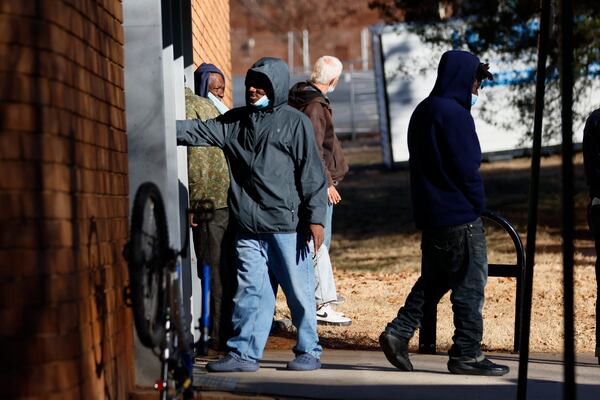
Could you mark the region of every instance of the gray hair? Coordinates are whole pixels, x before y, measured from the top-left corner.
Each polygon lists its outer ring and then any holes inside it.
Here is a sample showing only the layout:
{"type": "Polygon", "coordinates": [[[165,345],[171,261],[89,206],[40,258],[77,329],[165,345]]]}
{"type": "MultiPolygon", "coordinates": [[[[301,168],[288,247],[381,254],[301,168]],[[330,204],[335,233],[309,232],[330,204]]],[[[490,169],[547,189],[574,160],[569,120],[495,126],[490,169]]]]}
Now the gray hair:
{"type": "Polygon", "coordinates": [[[315,83],[324,84],[329,84],[333,79],[337,78],[341,75],[343,67],[341,62],[338,58],[331,56],[321,56],[315,63],[310,78],[311,82],[315,83]]]}

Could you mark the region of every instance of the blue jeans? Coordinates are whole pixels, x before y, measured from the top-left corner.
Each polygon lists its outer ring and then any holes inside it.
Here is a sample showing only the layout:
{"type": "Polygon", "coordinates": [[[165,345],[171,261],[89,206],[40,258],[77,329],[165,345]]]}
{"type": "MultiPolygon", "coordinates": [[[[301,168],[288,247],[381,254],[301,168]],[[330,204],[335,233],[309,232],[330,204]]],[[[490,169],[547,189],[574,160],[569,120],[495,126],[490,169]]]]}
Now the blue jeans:
{"type": "Polygon", "coordinates": [[[329,249],[331,241],[332,229],[332,224],[333,204],[328,202],[325,225],[324,228],[324,240],[323,244],[313,259],[315,274],[316,285],[315,298],[317,304],[322,305],[337,300],[337,291],[335,283],[331,261],[329,255],[329,249]]]}
{"type": "Polygon", "coordinates": [[[337,292],[331,263],[327,246],[323,243],[319,250],[316,254],[313,260],[315,276],[315,300],[317,305],[323,305],[337,300],[337,292]]]}
{"type": "Polygon", "coordinates": [[[325,230],[324,235],[324,242],[323,242],[327,247],[329,249],[331,248],[332,230],[332,222],[333,208],[333,204],[328,201],[326,216],[326,219],[324,229],[325,230]]]}
{"type": "Polygon", "coordinates": [[[482,340],[483,326],[482,312],[484,300],[484,289],[487,281],[488,271],[486,241],[482,222],[479,218],[471,223],[443,228],[428,232],[423,231],[421,244],[422,252],[422,267],[421,276],[415,284],[407,298],[405,304],[399,311],[397,317],[387,325],[386,332],[408,340],[413,336],[415,330],[421,326],[424,305],[427,301],[436,303],[451,289],[451,300],[454,317],[455,333],[453,337],[453,344],[449,352],[449,357],[468,361],[482,358],[480,345],[482,340]]]}
{"type": "Polygon", "coordinates": [[[261,359],[271,326],[275,307],[277,283],[283,288],[292,317],[292,321],[298,332],[297,343],[293,350],[296,354],[308,353],[319,359],[322,349],[318,342],[314,295],[315,291],[314,273],[309,246],[304,236],[294,233],[272,233],[258,234],[238,233],[236,240],[237,270],[238,287],[234,300],[233,323],[234,335],[227,343],[229,349],[243,359],[257,361],[261,359]]]}

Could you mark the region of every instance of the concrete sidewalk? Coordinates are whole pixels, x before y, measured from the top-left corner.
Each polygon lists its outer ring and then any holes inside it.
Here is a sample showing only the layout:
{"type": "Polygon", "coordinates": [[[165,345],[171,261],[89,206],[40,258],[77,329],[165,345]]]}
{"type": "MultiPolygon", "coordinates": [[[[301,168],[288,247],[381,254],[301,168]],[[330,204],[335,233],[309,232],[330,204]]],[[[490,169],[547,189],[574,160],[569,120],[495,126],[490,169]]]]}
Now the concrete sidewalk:
{"type": "MultiPolygon", "coordinates": [[[[409,373],[399,371],[390,365],[381,352],[369,351],[327,350],[322,355],[322,370],[307,372],[285,371],[285,364],[294,357],[290,350],[271,350],[266,352],[260,370],[254,373],[206,373],[204,361],[199,363],[195,371],[195,383],[206,396],[201,394],[199,398],[211,398],[210,392],[227,392],[250,397],[261,396],[265,398],[324,399],[374,399],[431,400],[436,399],[461,400],[468,399],[503,400],[516,398],[518,355],[506,354],[490,355],[493,360],[510,366],[512,372],[502,377],[484,377],[452,375],[446,370],[447,355],[410,354],[415,370],[409,373]]],[[[549,354],[531,354],[529,366],[528,400],[544,400],[563,399],[562,388],[563,372],[561,355],[549,354]]],[[[578,391],[578,400],[600,400],[600,367],[593,354],[578,354],[576,368],[578,391]]]]}

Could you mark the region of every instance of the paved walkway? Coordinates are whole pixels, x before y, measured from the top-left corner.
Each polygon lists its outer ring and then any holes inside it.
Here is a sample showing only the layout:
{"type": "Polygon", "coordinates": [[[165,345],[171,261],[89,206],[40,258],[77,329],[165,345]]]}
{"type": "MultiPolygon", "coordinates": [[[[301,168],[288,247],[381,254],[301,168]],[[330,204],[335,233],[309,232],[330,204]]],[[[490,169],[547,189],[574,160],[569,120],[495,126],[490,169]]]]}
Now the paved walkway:
{"type": "MultiPolygon", "coordinates": [[[[389,364],[381,352],[369,351],[325,350],[322,359],[323,366],[321,370],[308,372],[285,371],[285,365],[293,356],[290,350],[269,350],[265,354],[260,370],[254,373],[206,373],[205,362],[199,362],[195,372],[195,382],[206,395],[199,398],[211,398],[210,393],[225,392],[281,399],[377,399],[428,400],[432,399],[465,400],[503,400],[516,398],[518,355],[497,354],[490,357],[495,361],[509,365],[512,371],[504,377],[484,377],[452,375],[446,370],[447,355],[410,354],[415,370],[409,373],[398,371],[389,364]]],[[[538,399],[542,400],[563,399],[562,386],[563,372],[560,355],[546,354],[531,354],[529,367],[528,400],[538,399]]],[[[593,354],[578,354],[577,370],[578,400],[600,400],[600,367],[593,354]]]]}

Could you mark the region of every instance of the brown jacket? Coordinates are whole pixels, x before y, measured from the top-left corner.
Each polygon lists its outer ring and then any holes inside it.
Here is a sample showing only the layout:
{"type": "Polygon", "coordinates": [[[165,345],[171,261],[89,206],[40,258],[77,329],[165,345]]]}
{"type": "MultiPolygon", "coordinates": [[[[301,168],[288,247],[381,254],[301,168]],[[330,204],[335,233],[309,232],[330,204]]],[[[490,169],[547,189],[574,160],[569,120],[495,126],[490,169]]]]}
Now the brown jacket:
{"type": "Polygon", "coordinates": [[[329,100],[320,90],[309,82],[301,82],[296,84],[290,89],[288,103],[292,106],[306,114],[311,120],[315,133],[315,138],[324,164],[329,187],[342,180],[348,171],[349,167],[345,159],[341,145],[335,134],[332,117],[332,111],[329,100]]]}

